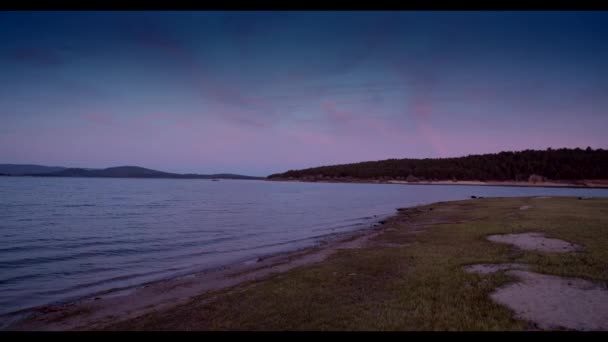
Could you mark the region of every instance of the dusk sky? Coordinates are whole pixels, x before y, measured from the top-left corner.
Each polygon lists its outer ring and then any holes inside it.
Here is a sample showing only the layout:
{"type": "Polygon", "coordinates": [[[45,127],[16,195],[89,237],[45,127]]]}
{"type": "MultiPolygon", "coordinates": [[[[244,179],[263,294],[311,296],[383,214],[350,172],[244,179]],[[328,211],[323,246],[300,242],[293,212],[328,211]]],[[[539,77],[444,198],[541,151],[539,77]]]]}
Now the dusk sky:
{"type": "Polygon", "coordinates": [[[137,12],[0,12],[0,163],[28,163],[74,167],[100,167],[135,165],[172,172],[214,173],[225,172],[263,176],[277,172],[322,165],[394,158],[448,157],[513,150],[576,147],[608,148],[608,12],[137,12]]]}

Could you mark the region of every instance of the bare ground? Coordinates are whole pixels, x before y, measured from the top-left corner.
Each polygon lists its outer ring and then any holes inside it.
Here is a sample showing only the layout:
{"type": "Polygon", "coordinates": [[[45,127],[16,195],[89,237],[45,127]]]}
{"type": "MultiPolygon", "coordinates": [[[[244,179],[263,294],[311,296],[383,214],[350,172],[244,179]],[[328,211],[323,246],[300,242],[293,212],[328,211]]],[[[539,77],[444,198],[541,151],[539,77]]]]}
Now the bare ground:
{"type": "MultiPolygon", "coordinates": [[[[507,263],[502,264],[478,264],[465,267],[465,271],[473,273],[488,274],[499,272],[505,272],[519,280],[497,288],[490,296],[493,300],[514,310],[516,318],[532,322],[536,328],[547,330],[608,330],[608,289],[604,286],[583,279],[567,278],[537,273],[529,271],[530,265],[507,263]]],[[[487,239],[494,242],[512,244],[522,249],[543,252],[564,253],[576,251],[580,251],[581,247],[563,240],[546,238],[542,233],[524,233],[518,234],[491,235],[487,239]]],[[[527,210],[531,206],[521,206],[520,210],[527,210]]]]}
{"type": "Polygon", "coordinates": [[[543,233],[529,232],[531,233],[512,234],[490,235],[487,239],[493,242],[511,244],[521,249],[543,252],[564,253],[581,250],[581,247],[572,243],[562,240],[545,237],[543,233]]]}
{"type": "Polygon", "coordinates": [[[509,263],[505,264],[481,264],[466,266],[464,270],[470,273],[487,274],[510,270],[525,270],[529,269],[529,265],[513,263],[509,263]]]}
{"type": "Polygon", "coordinates": [[[571,279],[518,270],[511,270],[506,273],[517,277],[519,281],[499,288],[490,296],[493,300],[506,306],[513,310],[518,318],[534,322],[539,329],[552,330],[563,329],[587,331],[603,331],[608,330],[608,290],[603,286],[581,279],[571,279]]]}
{"type": "Polygon", "coordinates": [[[490,296],[496,302],[506,306],[513,310],[517,318],[532,322],[536,328],[547,330],[557,330],[561,329],[589,331],[608,330],[608,289],[604,286],[581,279],[565,278],[537,273],[529,271],[530,266],[522,264],[509,264],[479,264],[465,267],[465,271],[473,273],[484,274],[503,272],[515,277],[519,281],[510,283],[495,290],[490,296]]]}

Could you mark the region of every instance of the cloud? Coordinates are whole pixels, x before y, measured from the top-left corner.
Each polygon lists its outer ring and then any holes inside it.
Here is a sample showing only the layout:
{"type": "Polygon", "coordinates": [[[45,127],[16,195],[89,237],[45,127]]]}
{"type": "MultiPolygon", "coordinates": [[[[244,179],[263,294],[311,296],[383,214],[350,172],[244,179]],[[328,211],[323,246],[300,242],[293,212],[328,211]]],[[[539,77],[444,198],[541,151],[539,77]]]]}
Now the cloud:
{"type": "Polygon", "coordinates": [[[269,125],[276,121],[279,117],[276,109],[271,102],[259,96],[255,96],[240,90],[238,85],[233,85],[217,77],[213,77],[210,69],[204,62],[208,56],[202,55],[181,42],[167,29],[158,24],[148,23],[145,29],[135,28],[131,30],[134,39],[148,48],[161,53],[171,58],[176,65],[183,70],[183,74],[200,98],[215,102],[214,110],[205,114],[218,116],[242,124],[257,127],[269,125]]]}
{"type": "Polygon", "coordinates": [[[100,112],[89,112],[82,115],[82,118],[86,121],[90,123],[107,126],[112,126],[116,125],[116,120],[115,118],[112,114],[100,112]]]}
{"type": "Polygon", "coordinates": [[[398,119],[392,117],[384,116],[385,108],[376,107],[374,102],[366,102],[351,106],[348,109],[340,107],[333,101],[326,101],[320,104],[326,119],[326,124],[331,134],[344,138],[348,137],[357,139],[363,144],[381,141],[392,144],[413,143],[413,136],[409,134],[398,119]]]}
{"type": "Polygon", "coordinates": [[[353,113],[345,110],[338,110],[335,103],[331,101],[326,101],[322,103],[322,107],[326,113],[329,119],[332,123],[340,125],[344,125],[349,123],[356,119],[353,113]]]}
{"type": "Polygon", "coordinates": [[[396,71],[396,75],[400,77],[406,84],[408,104],[404,110],[404,114],[414,122],[418,135],[424,139],[432,146],[439,157],[445,156],[448,152],[447,145],[444,141],[442,134],[433,127],[432,120],[435,113],[437,95],[439,86],[441,67],[448,62],[448,57],[440,51],[422,50],[418,55],[392,59],[390,65],[396,71]]]}
{"type": "Polygon", "coordinates": [[[8,57],[15,61],[22,63],[28,64],[32,66],[53,67],[57,67],[66,64],[66,61],[62,58],[59,55],[54,49],[41,48],[33,47],[24,47],[20,48],[16,48],[8,53],[8,57]]]}

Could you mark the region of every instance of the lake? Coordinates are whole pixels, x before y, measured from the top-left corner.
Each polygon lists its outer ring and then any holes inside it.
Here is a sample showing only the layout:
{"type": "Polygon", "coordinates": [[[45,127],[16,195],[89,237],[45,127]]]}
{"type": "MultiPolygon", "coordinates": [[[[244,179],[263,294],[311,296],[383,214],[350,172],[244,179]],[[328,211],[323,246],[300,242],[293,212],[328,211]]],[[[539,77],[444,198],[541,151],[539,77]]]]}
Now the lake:
{"type": "Polygon", "coordinates": [[[311,183],[238,180],[222,180],[218,182],[207,180],[65,178],[0,177],[0,314],[12,313],[39,305],[67,301],[111,289],[124,289],[155,281],[229,264],[254,260],[259,256],[311,246],[333,235],[368,227],[382,218],[394,213],[396,208],[441,201],[468,199],[472,195],[488,197],[523,196],[587,196],[608,197],[608,189],[417,185],[311,183]]]}

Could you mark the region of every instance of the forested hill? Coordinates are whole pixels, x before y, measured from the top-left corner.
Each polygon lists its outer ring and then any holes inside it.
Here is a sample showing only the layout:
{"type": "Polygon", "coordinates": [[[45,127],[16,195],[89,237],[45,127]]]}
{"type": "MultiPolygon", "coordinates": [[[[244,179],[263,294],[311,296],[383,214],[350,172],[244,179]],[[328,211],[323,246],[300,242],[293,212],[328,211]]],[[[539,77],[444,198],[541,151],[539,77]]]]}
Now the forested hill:
{"type": "Polygon", "coordinates": [[[496,154],[470,155],[465,157],[432,159],[393,159],[317,167],[300,170],[291,170],[287,172],[268,176],[269,179],[300,179],[311,180],[334,179],[342,180],[355,179],[360,179],[424,181],[443,180],[516,181],[528,181],[531,176],[551,180],[608,179],[608,150],[588,148],[584,150],[579,148],[573,149],[528,150],[515,152],[501,152],[496,154]]]}

